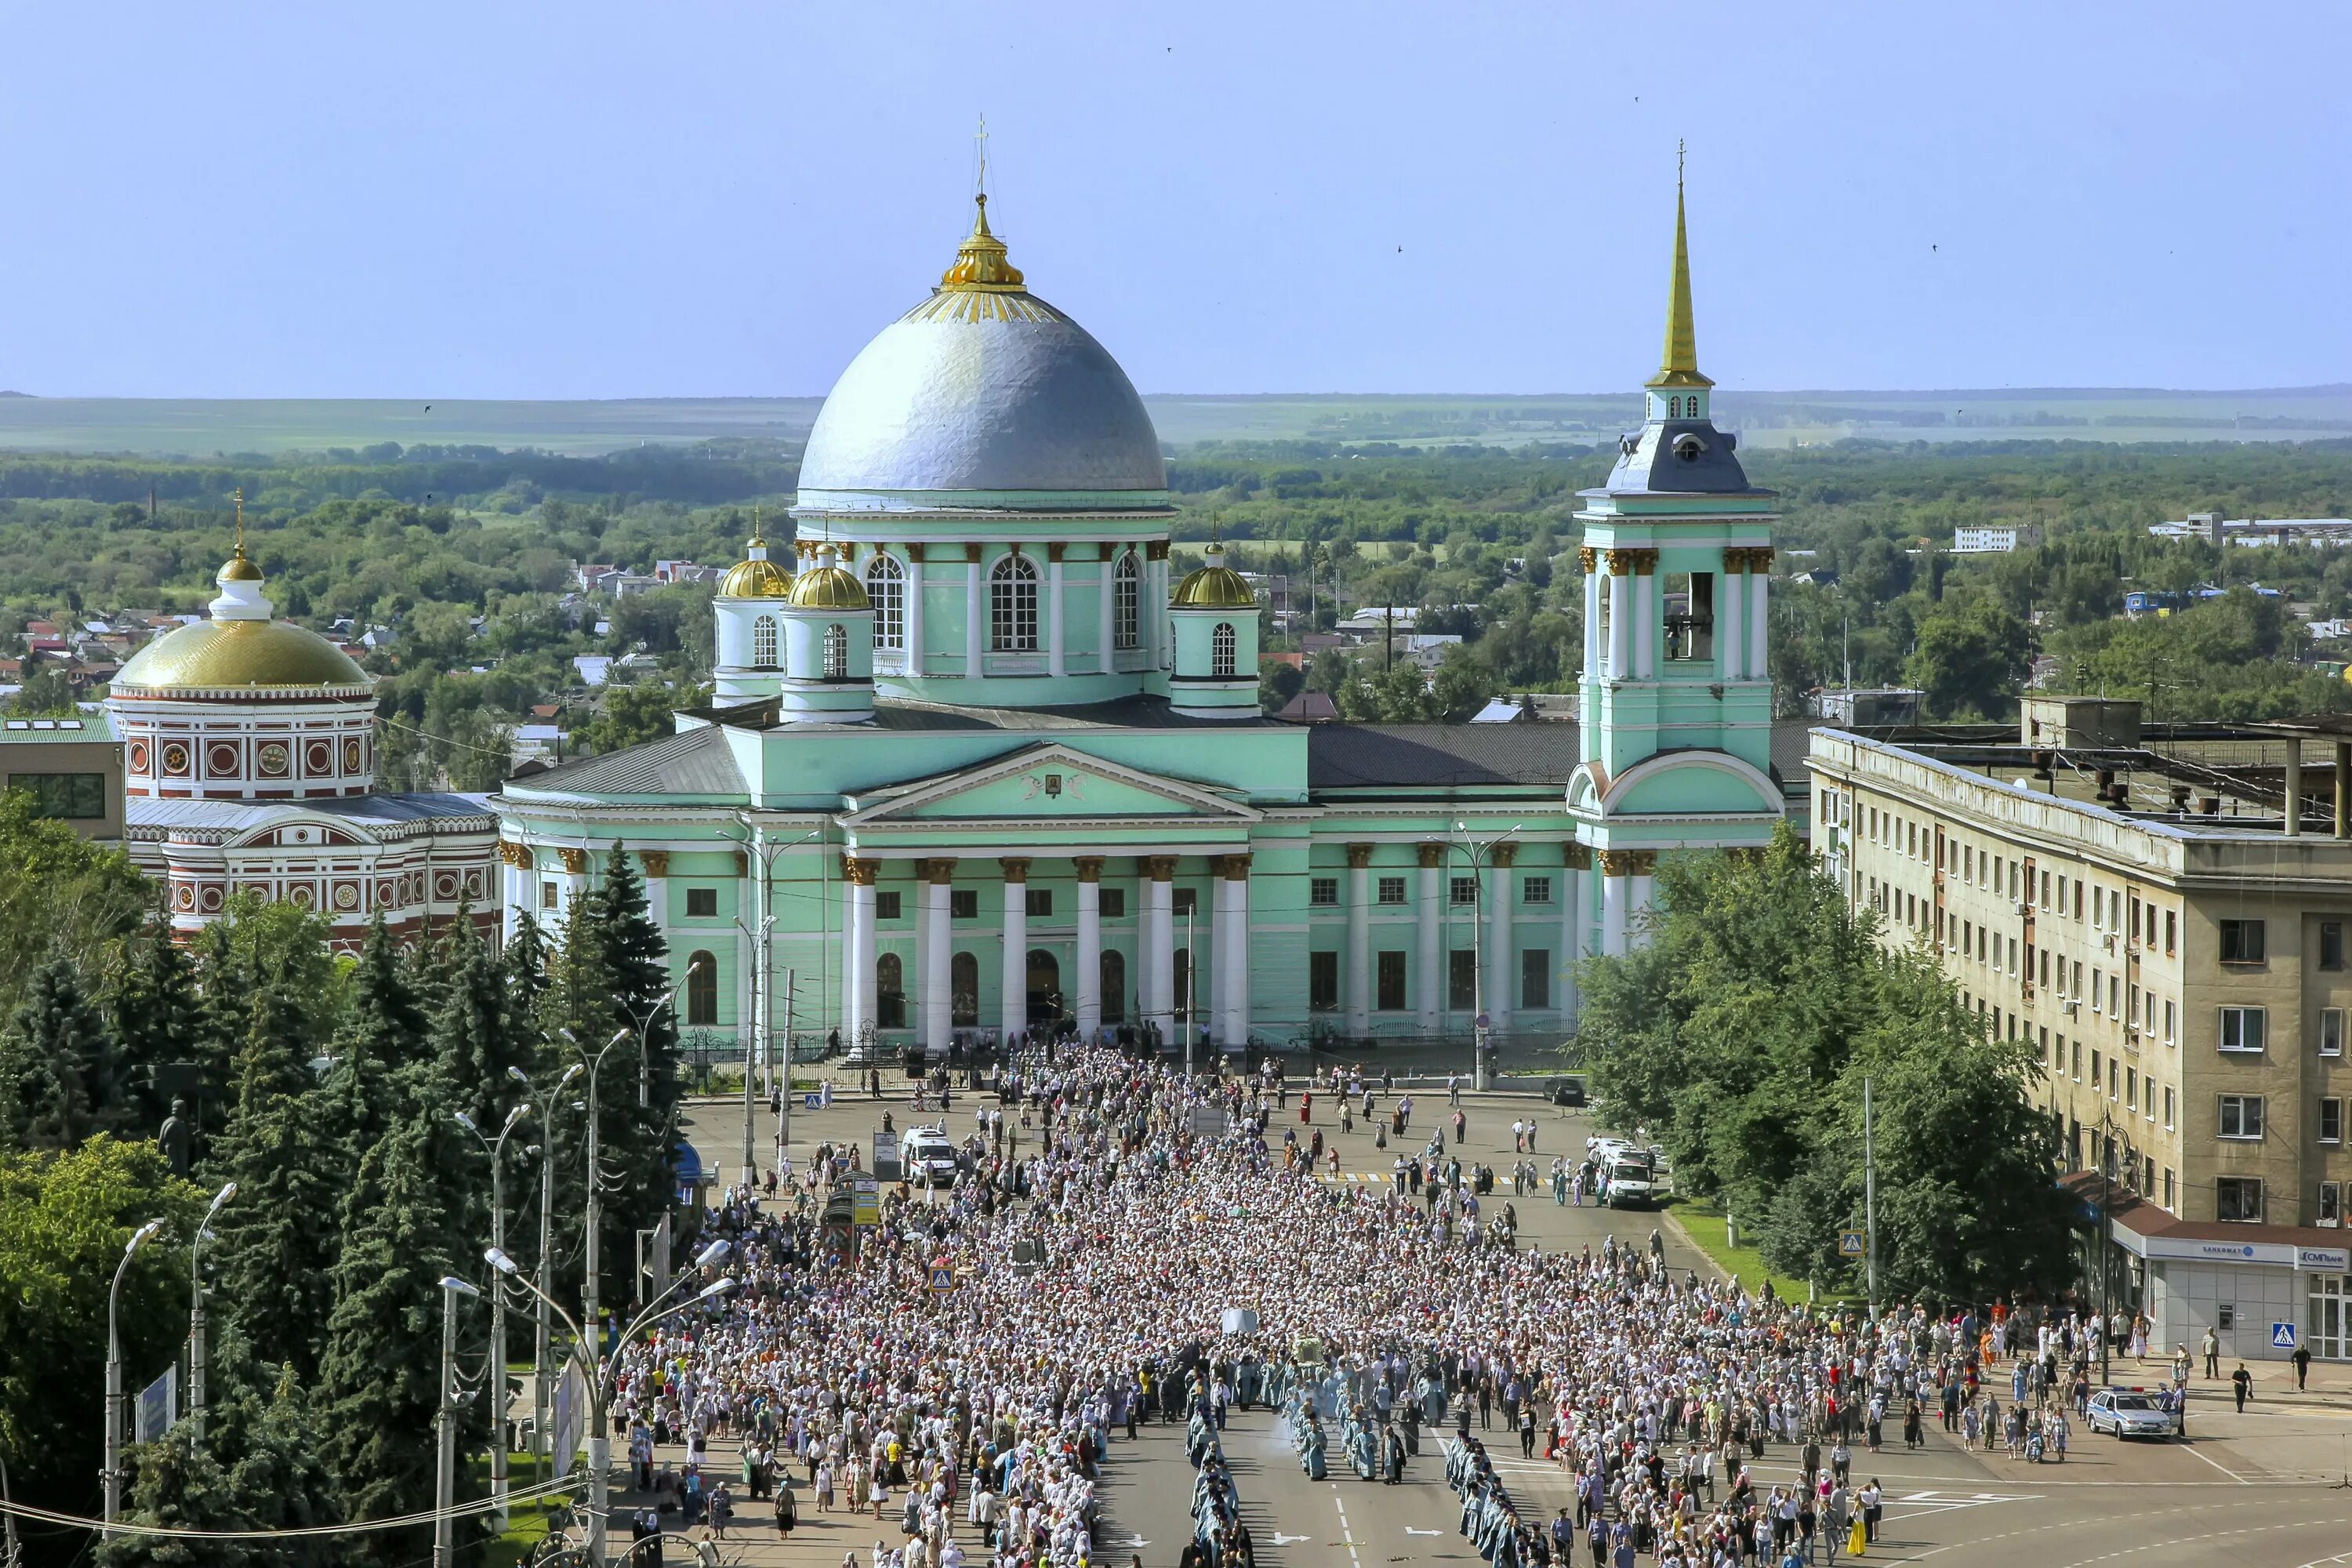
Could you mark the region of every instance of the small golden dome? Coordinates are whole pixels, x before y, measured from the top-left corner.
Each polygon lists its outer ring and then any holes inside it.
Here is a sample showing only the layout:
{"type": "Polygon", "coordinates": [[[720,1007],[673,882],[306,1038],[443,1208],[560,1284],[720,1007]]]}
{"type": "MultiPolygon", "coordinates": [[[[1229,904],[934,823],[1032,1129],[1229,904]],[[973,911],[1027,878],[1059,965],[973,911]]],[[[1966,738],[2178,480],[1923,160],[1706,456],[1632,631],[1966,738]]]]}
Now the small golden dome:
{"type": "Polygon", "coordinates": [[[216,579],[220,583],[236,582],[259,582],[263,580],[263,573],[246,554],[243,547],[239,544],[229,562],[224,565],[216,579]]]}
{"type": "Polygon", "coordinates": [[[765,540],[756,535],[747,544],[747,558],[731,568],[724,576],[718,591],[719,597],[786,599],[793,594],[793,575],[768,558],[765,540]]]}
{"type": "Polygon", "coordinates": [[[1009,264],[1007,246],[988,228],[985,208],[987,197],[984,193],[976,195],[975,226],[959,248],[957,260],[942,276],[940,287],[943,290],[976,292],[1024,292],[1024,274],[1009,264]]]}
{"type": "Polygon", "coordinates": [[[793,608],[848,611],[870,610],[872,604],[865,587],[852,573],[833,563],[828,551],[820,564],[802,572],[793,582],[790,601],[793,608]]]}
{"type": "Polygon", "coordinates": [[[1255,595],[1239,574],[1223,564],[1224,553],[1221,544],[1212,542],[1205,553],[1203,564],[1182,578],[1170,597],[1171,608],[1216,609],[1256,609],[1255,595]]]}
{"type": "Polygon", "coordinates": [[[340,648],[314,632],[284,622],[257,619],[215,620],[183,626],[152,641],[124,666],[110,684],[111,694],[121,697],[166,696],[201,691],[257,689],[318,690],[323,695],[365,696],[372,690],[373,679],[340,648]]]}

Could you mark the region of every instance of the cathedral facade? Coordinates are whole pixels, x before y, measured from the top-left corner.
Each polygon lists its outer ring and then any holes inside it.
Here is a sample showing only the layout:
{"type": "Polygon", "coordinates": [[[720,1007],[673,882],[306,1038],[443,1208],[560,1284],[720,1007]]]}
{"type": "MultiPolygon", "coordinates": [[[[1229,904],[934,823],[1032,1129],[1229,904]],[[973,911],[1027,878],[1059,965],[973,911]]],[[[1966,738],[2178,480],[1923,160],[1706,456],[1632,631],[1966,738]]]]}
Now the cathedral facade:
{"type": "Polygon", "coordinates": [[[715,700],[654,742],[510,781],[498,795],[503,910],[552,922],[600,877],[615,842],[640,858],[670,947],[681,1026],[725,1036],[798,1034],[929,1048],[1070,1019],[1077,1028],[1281,1048],[1328,1038],[1555,1043],[1574,1026],[1576,959],[1633,942],[1659,853],[1763,842],[1783,813],[1761,649],[1771,498],[1748,486],[1696,369],[1679,207],[1666,360],[1606,485],[1583,494],[1587,645],[1578,723],[1299,725],[1264,719],[1257,700],[1258,605],[1213,543],[1201,567],[1171,580],[1171,507],[1160,443],[1140,399],[1111,355],[1065,312],[1034,294],[987,222],[986,201],[937,289],[877,335],[841,374],[809,437],[788,552],[754,539],[717,596],[715,700]]]}

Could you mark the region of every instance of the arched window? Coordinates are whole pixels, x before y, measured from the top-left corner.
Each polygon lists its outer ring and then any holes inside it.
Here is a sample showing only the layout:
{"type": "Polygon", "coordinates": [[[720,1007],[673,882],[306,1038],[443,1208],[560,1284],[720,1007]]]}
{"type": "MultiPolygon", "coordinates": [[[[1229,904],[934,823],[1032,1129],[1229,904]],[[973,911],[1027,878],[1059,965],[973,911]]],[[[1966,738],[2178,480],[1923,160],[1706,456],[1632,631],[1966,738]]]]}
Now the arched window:
{"type": "Polygon", "coordinates": [[[686,1020],[689,1026],[714,1026],[718,1021],[718,967],[713,954],[707,951],[697,951],[688,958],[686,982],[686,1020]]]}
{"type": "Polygon", "coordinates": [[[1231,678],[1235,675],[1237,656],[1237,634],[1232,623],[1219,623],[1212,633],[1212,675],[1217,678],[1231,678]]]}
{"type": "Polygon", "coordinates": [[[1670,397],[1670,417],[1676,418],[1682,417],[1682,401],[1679,396],[1670,397]]]}
{"type": "Polygon", "coordinates": [[[829,679],[846,679],[849,674],[847,635],[845,627],[837,622],[825,626],[822,639],[822,662],[824,678],[829,679]]]}
{"type": "Polygon", "coordinates": [[[901,958],[897,953],[884,952],[877,958],[877,1026],[882,1028],[901,1028],[906,1026],[906,1005],[901,958]]]}
{"type": "Polygon", "coordinates": [[[1038,647],[1038,592],[1036,566],[1024,555],[1009,554],[1000,559],[991,574],[992,649],[998,652],[1034,652],[1038,647]]]}
{"type": "Polygon", "coordinates": [[[905,647],[906,582],[904,570],[894,557],[877,552],[866,573],[866,585],[874,611],[874,647],[878,650],[902,650],[905,647]]]}
{"type": "Polygon", "coordinates": [[[1139,644],[1139,565],[1135,552],[1130,548],[1121,553],[1115,568],[1113,592],[1114,647],[1124,650],[1136,648],[1139,644]]]}
{"type": "Polygon", "coordinates": [[[952,1026],[976,1026],[979,1022],[979,968],[976,956],[969,952],[958,952],[952,955],[950,963],[950,1022],[952,1026]]]}
{"type": "Polygon", "coordinates": [[[755,668],[772,668],[776,667],[778,629],[775,617],[763,616],[755,620],[752,634],[752,661],[755,668]]]}
{"type": "Polygon", "coordinates": [[[1127,988],[1125,958],[1119,952],[1107,948],[1101,951],[1099,963],[1101,1019],[1108,1023],[1124,1022],[1127,988]]]}

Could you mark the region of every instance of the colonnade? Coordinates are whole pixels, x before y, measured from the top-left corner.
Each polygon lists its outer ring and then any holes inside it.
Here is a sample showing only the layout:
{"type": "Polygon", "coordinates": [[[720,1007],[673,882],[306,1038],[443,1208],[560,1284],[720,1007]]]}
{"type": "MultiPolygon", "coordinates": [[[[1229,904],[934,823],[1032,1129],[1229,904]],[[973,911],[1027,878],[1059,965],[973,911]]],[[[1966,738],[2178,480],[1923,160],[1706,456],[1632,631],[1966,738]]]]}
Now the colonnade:
{"type": "MultiPolygon", "coordinates": [[[[1661,552],[1652,547],[1586,547],[1579,551],[1585,591],[1583,667],[1590,677],[1611,681],[1654,679],[1664,618],[1656,578],[1661,552]]],[[[1726,681],[1767,679],[1768,584],[1773,551],[1769,546],[1727,546],[1721,552],[1722,567],[1717,596],[1715,648],[1718,678],[1726,681]]]]}

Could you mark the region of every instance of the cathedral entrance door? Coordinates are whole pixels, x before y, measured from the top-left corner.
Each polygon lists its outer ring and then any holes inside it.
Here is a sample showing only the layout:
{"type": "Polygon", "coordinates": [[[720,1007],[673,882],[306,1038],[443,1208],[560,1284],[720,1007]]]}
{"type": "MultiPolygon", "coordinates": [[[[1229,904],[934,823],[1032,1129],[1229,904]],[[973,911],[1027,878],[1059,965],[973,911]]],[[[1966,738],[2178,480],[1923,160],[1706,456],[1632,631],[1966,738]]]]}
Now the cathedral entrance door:
{"type": "Polygon", "coordinates": [[[1059,971],[1059,963],[1055,953],[1047,950],[1034,949],[1029,952],[1027,960],[1027,1021],[1032,1029],[1060,1018],[1066,1008],[1059,971]]]}

